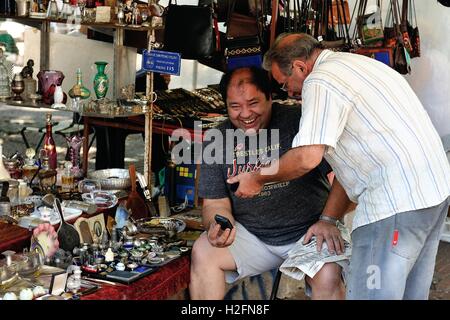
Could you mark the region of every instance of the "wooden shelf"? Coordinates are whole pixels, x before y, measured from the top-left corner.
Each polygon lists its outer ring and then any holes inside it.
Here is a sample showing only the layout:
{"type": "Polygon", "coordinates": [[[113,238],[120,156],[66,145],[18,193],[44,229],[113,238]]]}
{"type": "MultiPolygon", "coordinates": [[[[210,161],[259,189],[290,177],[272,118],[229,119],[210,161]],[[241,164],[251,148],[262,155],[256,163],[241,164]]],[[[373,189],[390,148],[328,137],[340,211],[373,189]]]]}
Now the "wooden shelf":
{"type": "MultiPolygon", "coordinates": [[[[75,23],[75,20],[71,20],[74,22],[71,24],[78,24],[84,26],[101,28],[110,29],[119,29],[137,31],[146,31],[157,30],[161,30],[164,28],[161,26],[157,27],[143,26],[133,27],[129,25],[118,25],[114,22],[106,23],[84,22],[79,23],[75,23]]],[[[0,19],[8,19],[15,20],[21,23],[32,22],[33,24],[37,24],[47,22],[60,23],[67,24],[68,19],[59,19],[39,18],[25,17],[15,16],[0,14],[0,19]]]]}

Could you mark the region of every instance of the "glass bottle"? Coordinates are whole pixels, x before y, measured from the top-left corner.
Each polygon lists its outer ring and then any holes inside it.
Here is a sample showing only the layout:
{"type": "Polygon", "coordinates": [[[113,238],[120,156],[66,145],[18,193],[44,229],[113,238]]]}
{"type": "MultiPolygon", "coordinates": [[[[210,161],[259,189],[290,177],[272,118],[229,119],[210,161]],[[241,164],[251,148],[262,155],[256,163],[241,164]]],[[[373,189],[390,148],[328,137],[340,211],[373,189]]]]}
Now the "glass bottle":
{"type": "Polygon", "coordinates": [[[9,77],[10,70],[9,72],[8,69],[5,64],[3,49],[0,48],[0,100],[2,100],[10,97],[11,95],[11,89],[10,85],[11,81],[9,77]]]}
{"type": "Polygon", "coordinates": [[[7,180],[11,179],[10,175],[8,171],[5,167],[3,161],[3,141],[4,140],[0,139],[0,180],[7,180]]]}
{"type": "Polygon", "coordinates": [[[18,191],[18,204],[22,204],[25,203],[25,200],[28,194],[28,189],[27,184],[24,180],[20,179],[17,181],[19,182],[18,191]]]}
{"type": "Polygon", "coordinates": [[[44,139],[44,148],[47,152],[49,167],[50,169],[54,169],[54,171],[57,167],[57,155],[55,142],[52,135],[52,123],[51,119],[52,117],[51,113],[47,113],[46,118],[46,133],[44,139]]]}
{"type": "Polygon", "coordinates": [[[69,96],[74,99],[75,98],[79,97],[82,99],[86,99],[90,97],[90,90],[83,86],[82,77],[82,73],[80,68],[78,68],[76,73],[77,77],[77,82],[69,91],[69,96]]]}
{"type": "Polygon", "coordinates": [[[25,153],[25,154],[27,158],[25,161],[25,163],[22,168],[22,176],[25,181],[29,183],[36,173],[38,169],[38,166],[37,166],[33,157],[35,156],[35,152],[33,148],[28,148],[25,153]]]}
{"type": "Polygon", "coordinates": [[[72,169],[72,164],[70,161],[66,161],[64,165],[64,169],[61,178],[61,186],[62,192],[71,192],[74,188],[74,176],[71,169],[72,169]]]}
{"type": "Polygon", "coordinates": [[[41,164],[41,169],[38,174],[40,186],[42,191],[46,192],[51,190],[55,184],[56,182],[56,174],[57,176],[56,170],[50,168],[49,165],[49,160],[48,151],[44,149],[41,149],[40,154],[41,164]]]}
{"type": "Polygon", "coordinates": [[[58,18],[59,14],[59,12],[57,4],[55,0],[50,0],[49,4],[48,2],[47,14],[47,18],[56,19],[58,18]]]}

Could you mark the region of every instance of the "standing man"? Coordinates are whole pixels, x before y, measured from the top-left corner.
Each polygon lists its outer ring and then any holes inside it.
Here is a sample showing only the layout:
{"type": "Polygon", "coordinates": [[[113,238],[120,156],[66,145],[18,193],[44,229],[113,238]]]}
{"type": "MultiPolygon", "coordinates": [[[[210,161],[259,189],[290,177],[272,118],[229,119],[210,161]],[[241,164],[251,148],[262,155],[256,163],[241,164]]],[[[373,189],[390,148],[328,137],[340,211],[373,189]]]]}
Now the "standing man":
{"type": "MultiPolygon", "coordinates": [[[[444,152],[441,140],[424,108],[411,88],[401,75],[384,64],[365,56],[324,50],[318,41],[306,34],[282,34],[264,57],[264,66],[291,96],[302,96],[302,115],[298,134],[293,141],[293,149],[285,154],[275,166],[262,169],[258,172],[248,173],[229,179],[229,183],[241,183],[235,194],[241,197],[251,197],[268,181],[285,181],[304,175],[317,165],[324,156],[333,169],[341,186],[342,203],[350,199],[357,204],[352,236],[352,254],[347,290],[347,299],[428,299],[442,226],[449,206],[450,183],[450,168],[444,152]]],[[[326,235],[321,226],[313,225],[308,233],[326,235]]],[[[341,217],[337,212],[323,211],[330,221],[341,217]]]]}
{"type": "MultiPolygon", "coordinates": [[[[252,67],[232,70],[223,76],[220,85],[222,94],[227,106],[229,118],[217,128],[215,139],[207,139],[208,131],[205,136],[204,157],[200,173],[199,196],[203,198],[203,223],[207,229],[194,244],[192,255],[190,293],[192,299],[223,299],[225,294],[225,281],[231,283],[244,277],[258,274],[279,267],[287,256],[289,251],[306,232],[309,227],[317,221],[324,208],[330,188],[326,175],[330,169],[325,162],[304,177],[292,181],[267,185],[254,199],[241,199],[235,196],[226,180],[242,172],[251,172],[268,163],[279,154],[283,154],[291,148],[292,140],[296,134],[301,112],[299,108],[276,105],[272,106],[270,82],[266,71],[252,67]],[[230,219],[233,228],[222,231],[214,221],[216,213],[230,219]],[[206,161],[205,156],[211,147],[215,147],[214,162],[206,161]],[[250,143],[254,137],[258,139],[257,146],[250,143]],[[242,137],[242,143],[235,140],[242,137]]],[[[326,263],[313,278],[306,277],[307,289],[312,289],[312,299],[345,299],[345,289],[341,277],[341,267],[336,263],[326,263]]],[[[336,226],[325,222],[321,223],[329,225],[331,237],[327,243],[330,250],[343,251],[344,246],[343,240],[336,226]]]]}

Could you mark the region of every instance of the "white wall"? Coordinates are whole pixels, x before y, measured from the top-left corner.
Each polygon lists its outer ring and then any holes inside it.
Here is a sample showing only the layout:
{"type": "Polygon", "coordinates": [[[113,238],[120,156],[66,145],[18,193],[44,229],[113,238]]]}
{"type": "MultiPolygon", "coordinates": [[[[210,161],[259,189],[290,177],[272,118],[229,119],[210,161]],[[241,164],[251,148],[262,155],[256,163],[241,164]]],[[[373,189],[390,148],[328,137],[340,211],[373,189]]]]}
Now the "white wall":
{"type": "MultiPolygon", "coordinates": [[[[68,92],[76,82],[76,72],[78,68],[81,68],[84,86],[91,90],[91,97],[95,98],[93,87],[93,79],[97,71],[94,61],[106,61],[109,63],[104,71],[110,79],[109,89],[106,97],[112,100],[113,92],[113,78],[114,56],[113,45],[109,43],[88,39],[84,36],[73,36],[52,32],[50,35],[50,70],[61,70],[65,76],[62,87],[64,92],[68,92]]],[[[26,28],[24,37],[26,45],[24,55],[24,60],[34,59],[35,65],[35,78],[39,70],[40,32],[33,28],[26,28]]],[[[134,84],[136,57],[136,48],[128,48],[126,52],[126,58],[120,63],[126,63],[129,71],[126,75],[125,83],[134,84]]]]}
{"type": "Polygon", "coordinates": [[[450,134],[450,43],[449,39],[450,29],[450,9],[441,5],[435,0],[416,0],[416,10],[421,42],[421,57],[412,60],[412,71],[411,75],[407,75],[406,78],[424,105],[440,135],[442,136],[450,134]]]}
{"type": "MultiPolygon", "coordinates": [[[[415,0],[417,21],[420,33],[421,45],[421,57],[412,59],[412,70],[411,74],[405,76],[423,104],[441,137],[450,134],[450,43],[449,39],[450,29],[450,8],[444,7],[435,0],[415,0]]],[[[389,0],[382,0],[383,14],[383,24],[386,17],[389,0]]],[[[350,10],[353,10],[355,0],[349,0],[350,10]]],[[[372,0],[368,3],[376,2],[372,0]]],[[[402,0],[399,0],[400,6],[402,0]]]]}

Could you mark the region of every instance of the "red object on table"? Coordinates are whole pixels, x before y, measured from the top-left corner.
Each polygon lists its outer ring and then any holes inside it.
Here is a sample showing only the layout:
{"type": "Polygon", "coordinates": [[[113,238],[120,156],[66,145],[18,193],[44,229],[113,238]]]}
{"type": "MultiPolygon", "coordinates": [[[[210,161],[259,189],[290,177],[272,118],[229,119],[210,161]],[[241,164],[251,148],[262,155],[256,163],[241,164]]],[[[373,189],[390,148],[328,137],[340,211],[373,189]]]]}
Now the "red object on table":
{"type": "Polygon", "coordinates": [[[0,254],[7,250],[12,250],[16,252],[22,252],[24,248],[30,248],[30,241],[32,232],[28,230],[18,226],[0,222],[0,254]]]}
{"type": "Polygon", "coordinates": [[[188,287],[190,276],[190,256],[183,256],[169,263],[153,273],[128,285],[117,285],[101,284],[102,288],[94,293],[81,297],[82,300],[165,300],[177,294],[188,287]]]}

